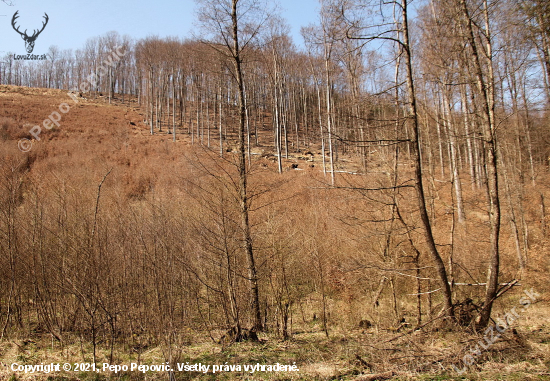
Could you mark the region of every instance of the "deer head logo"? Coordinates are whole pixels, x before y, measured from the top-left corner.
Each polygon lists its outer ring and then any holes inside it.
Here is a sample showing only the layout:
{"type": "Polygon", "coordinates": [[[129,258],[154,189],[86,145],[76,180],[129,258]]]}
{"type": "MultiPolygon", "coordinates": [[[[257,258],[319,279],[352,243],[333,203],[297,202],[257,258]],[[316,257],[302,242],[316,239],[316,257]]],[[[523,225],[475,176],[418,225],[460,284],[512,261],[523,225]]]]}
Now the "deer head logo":
{"type": "Polygon", "coordinates": [[[49,18],[46,12],[44,17],[45,21],[42,27],[39,31],[35,30],[33,34],[30,36],[27,35],[27,29],[25,32],[21,33],[15,23],[17,18],[19,18],[18,11],[13,15],[12,21],[12,25],[13,29],[19,33],[25,42],[25,47],[28,54],[33,52],[35,42],[37,38],[47,25],[49,18]]]}

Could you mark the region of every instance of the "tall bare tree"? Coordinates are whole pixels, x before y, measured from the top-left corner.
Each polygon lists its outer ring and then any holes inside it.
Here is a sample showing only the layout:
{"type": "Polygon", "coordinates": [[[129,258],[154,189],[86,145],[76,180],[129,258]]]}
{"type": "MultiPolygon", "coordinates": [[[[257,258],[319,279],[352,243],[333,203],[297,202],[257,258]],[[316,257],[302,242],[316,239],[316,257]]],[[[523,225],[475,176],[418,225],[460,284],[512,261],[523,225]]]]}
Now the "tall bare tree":
{"type": "Polygon", "coordinates": [[[488,195],[489,193],[489,217],[491,229],[490,239],[491,243],[485,300],[482,309],[478,326],[482,329],[489,324],[493,302],[497,295],[499,283],[498,283],[500,267],[500,252],[499,245],[501,218],[499,191],[498,158],[495,112],[495,89],[493,65],[492,36],[490,26],[489,6],[488,1],[484,0],[482,5],[483,9],[482,18],[484,27],[480,31],[483,36],[481,40],[485,46],[479,47],[480,43],[476,36],[474,25],[478,25],[474,20],[466,0],[460,0],[467,41],[473,57],[473,66],[478,94],[481,99],[483,136],[485,147],[488,195]],[[479,53],[482,47],[483,56],[479,53]]]}
{"type": "Polygon", "coordinates": [[[232,74],[237,86],[239,118],[237,163],[238,175],[239,179],[238,184],[239,202],[243,247],[247,259],[248,277],[253,318],[253,329],[262,330],[258,277],[253,246],[250,222],[250,198],[248,188],[248,179],[249,171],[246,156],[246,146],[247,142],[245,80],[243,64],[247,51],[251,48],[266,22],[268,17],[266,4],[258,0],[197,0],[200,6],[199,17],[202,26],[214,38],[206,43],[220,53],[227,56],[233,62],[233,69],[232,74]]]}

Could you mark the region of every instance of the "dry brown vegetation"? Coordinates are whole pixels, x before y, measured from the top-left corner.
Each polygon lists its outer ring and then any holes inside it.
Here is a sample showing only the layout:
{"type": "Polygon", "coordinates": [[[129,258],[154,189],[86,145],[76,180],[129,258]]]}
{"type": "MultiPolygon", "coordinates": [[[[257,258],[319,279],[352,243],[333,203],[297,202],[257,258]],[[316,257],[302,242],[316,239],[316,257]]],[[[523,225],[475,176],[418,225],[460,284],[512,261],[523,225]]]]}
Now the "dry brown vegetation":
{"type": "Polygon", "coordinates": [[[170,380],[205,379],[342,380],[549,379],[548,316],[549,253],[547,204],[549,199],[550,7],[542,0],[442,0],[418,3],[412,17],[410,1],[321,0],[318,24],[303,28],[304,49],[295,47],[284,22],[264,0],[197,0],[198,35],[191,39],[149,37],[138,41],[114,32],[88,40],[80,51],[63,51],[51,46],[46,61],[20,61],[7,54],[0,63],[0,354],[0,378],[16,380],[170,380]],[[214,366],[297,364],[299,372],[172,372],[64,372],[31,375],[12,371],[11,364],[35,365],[48,362],[63,363],[170,365],[199,363],[214,366]]]}
{"type": "MultiPolygon", "coordinates": [[[[396,192],[400,218],[392,219],[393,190],[366,191],[391,186],[391,160],[382,154],[371,161],[366,175],[338,174],[338,188],[329,187],[330,177],[323,175],[316,148],[291,154],[281,175],[268,146],[254,148],[250,171],[251,221],[259,275],[262,315],[265,328],[257,343],[237,343],[224,339],[238,315],[245,328],[253,326],[237,219],[234,153],[227,153],[224,158],[204,147],[192,144],[183,132],[175,143],[168,134],[149,135],[140,110],[128,105],[108,105],[103,99],[83,101],[64,116],[60,127],[44,132],[27,155],[18,151],[17,140],[69,98],[63,91],[4,86],[0,87],[1,259],[0,358],[4,367],[0,377],[13,380],[48,379],[10,372],[10,363],[75,362],[141,363],[184,362],[214,364],[296,363],[301,370],[297,374],[279,373],[258,375],[175,373],[176,379],[361,379],[360,374],[373,374],[398,380],[426,379],[547,379],[550,372],[550,328],[548,321],[549,244],[540,200],[550,198],[550,178],[546,168],[540,168],[536,186],[524,184],[521,195],[527,229],[526,268],[520,271],[511,223],[503,223],[501,242],[502,282],[518,279],[521,283],[496,301],[495,318],[515,307],[524,290],[536,290],[541,296],[496,343],[476,359],[476,364],[460,377],[452,368],[484,334],[471,331],[475,311],[465,309],[464,326],[442,324],[439,318],[442,302],[433,270],[425,248],[420,235],[413,189],[405,187],[396,192]]],[[[454,222],[451,183],[437,177],[428,185],[429,207],[436,241],[456,283],[474,283],[486,280],[488,227],[483,190],[464,187],[465,223],[454,222]]],[[[452,292],[457,306],[469,299],[479,307],[485,287],[455,285],[452,292]]],[[[119,375],[54,374],[52,380],[118,379],[119,375]]],[[[166,379],[166,373],[127,373],[122,380],[166,379]]],[[[352,155],[342,157],[340,168],[353,173],[359,165],[352,155]]],[[[412,171],[404,161],[397,183],[407,184],[412,171]]],[[[510,221],[510,215],[505,212],[502,221],[510,221]]]]}

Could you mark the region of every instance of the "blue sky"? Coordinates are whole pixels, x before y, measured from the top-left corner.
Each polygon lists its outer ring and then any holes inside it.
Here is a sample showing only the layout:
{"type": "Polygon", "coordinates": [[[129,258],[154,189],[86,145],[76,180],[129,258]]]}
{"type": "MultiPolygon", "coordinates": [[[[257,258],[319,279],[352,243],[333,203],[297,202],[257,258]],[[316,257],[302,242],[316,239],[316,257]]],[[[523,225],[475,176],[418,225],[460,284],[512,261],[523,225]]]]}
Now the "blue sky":
{"type": "MultiPolygon", "coordinates": [[[[51,45],[57,45],[61,50],[82,48],[88,38],[102,35],[110,31],[117,31],[122,35],[127,34],[136,39],[152,35],[190,37],[194,27],[196,3],[192,0],[161,0],[153,1],[107,0],[84,1],[80,0],[12,0],[14,6],[8,6],[0,1],[0,55],[10,52],[25,54],[24,40],[12,29],[11,22],[13,14],[18,10],[20,15],[18,22],[21,31],[28,29],[28,34],[42,25],[44,12],[49,15],[49,23],[36,41],[34,54],[45,54],[51,45]]],[[[282,15],[290,25],[294,41],[299,45],[303,44],[300,34],[300,27],[316,21],[319,7],[318,0],[278,0],[282,15]]]]}

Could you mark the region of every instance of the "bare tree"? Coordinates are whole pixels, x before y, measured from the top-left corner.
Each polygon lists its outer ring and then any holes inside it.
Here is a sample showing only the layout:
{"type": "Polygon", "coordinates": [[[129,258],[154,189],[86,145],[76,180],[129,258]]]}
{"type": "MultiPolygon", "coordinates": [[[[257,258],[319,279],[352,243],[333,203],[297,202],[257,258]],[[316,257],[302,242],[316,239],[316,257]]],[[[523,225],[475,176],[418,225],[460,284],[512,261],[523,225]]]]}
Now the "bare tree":
{"type": "Polygon", "coordinates": [[[467,40],[472,54],[477,90],[481,99],[483,135],[485,147],[487,179],[487,185],[489,197],[489,217],[491,229],[490,239],[491,243],[491,250],[489,256],[488,276],[485,299],[480,316],[478,327],[483,328],[489,324],[493,304],[498,292],[498,280],[500,268],[500,254],[499,245],[501,218],[499,191],[498,158],[495,113],[495,90],[493,64],[492,39],[489,16],[489,5],[487,1],[483,1],[483,14],[484,28],[480,31],[484,37],[485,46],[481,57],[479,43],[475,36],[474,25],[475,23],[466,0],[460,0],[460,4],[466,31],[467,40]],[[486,64],[483,65],[483,58],[486,64]]]}
{"type": "MultiPolygon", "coordinates": [[[[232,75],[237,85],[239,118],[237,164],[239,179],[238,183],[239,201],[243,246],[248,263],[248,276],[254,325],[253,329],[262,331],[262,326],[258,280],[250,223],[250,198],[248,188],[248,164],[246,158],[246,146],[247,142],[245,81],[243,65],[247,50],[251,48],[267,19],[267,6],[258,0],[197,0],[200,6],[199,19],[204,30],[214,38],[205,42],[217,51],[227,56],[233,63],[232,75]]],[[[240,332],[236,332],[239,337],[240,332]]]]}
{"type": "Polygon", "coordinates": [[[444,298],[444,314],[450,317],[454,315],[451,289],[445,264],[435,241],[432,224],[428,211],[424,181],[421,133],[417,100],[411,39],[410,35],[408,9],[408,0],[391,2],[395,13],[393,22],[389,22],[384,19],[369,23],[350,12],[346,14],[344,8],[340,15],[348,25],[348,31],[361,25],[366,25],[360,31],[353,34],[345,32],[346,38],[362,40],[366,43],[372,41],[391,41],[398,46],[403,56],[403,66],[405,71],[406,103],[407,112],[405,120],[412,129],[412,139],[410,147],[414,172],[414,183],[417,204],[422,226],[422,231],[430,256],[435,264],[444,298]]]}

